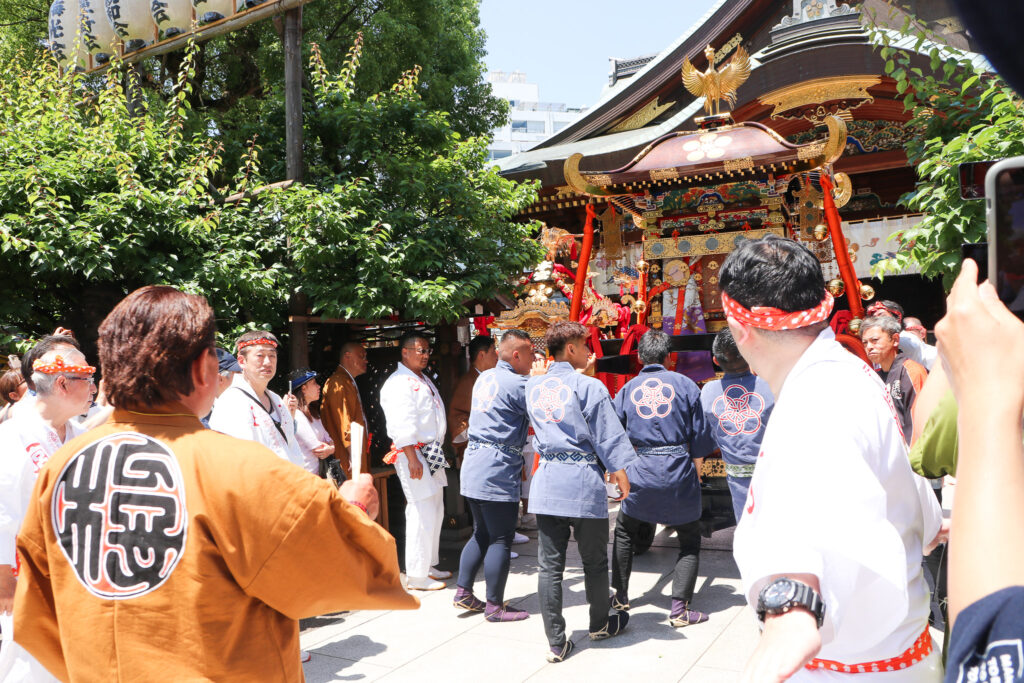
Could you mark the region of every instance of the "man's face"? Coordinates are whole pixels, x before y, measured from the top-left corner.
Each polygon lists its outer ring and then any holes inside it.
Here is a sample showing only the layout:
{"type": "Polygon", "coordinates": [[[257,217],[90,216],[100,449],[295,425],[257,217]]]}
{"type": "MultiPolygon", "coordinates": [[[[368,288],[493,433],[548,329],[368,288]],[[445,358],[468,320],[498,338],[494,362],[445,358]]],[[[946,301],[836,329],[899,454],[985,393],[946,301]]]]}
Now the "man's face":
{"type": "Polygon", "coordinates": [[[421,372],[426,369],[429,362],[430,350],[428,343],[422,339],[414,339],[401,349],[402,361],[407,367],[415,372],[421,372]]]}
{"type": "Polygon", "coordinates": [[[585,344],[585,339],[581,337],[569,341],[565,347],[565,360],[571,364],[576,369],[582,369],[587,367],[589,356],[589,351],[585,344]]]}
{"type": "Polygon", "coordinates": [[[277,348],[265,345],[247,347],[239,352],[238,359],[244,377],[247,381],[265,385],[275,376],[277,367],[277,348]]]}
{"type": "MultiPolygon", "coordinates": [[[[68,409],[76,415],[83,414],[89,410],[96,392],[96,387],[92,375],[77,373],[65,373],[57,383],[63,385],[63,391],[59,387],[56,394],[62,396],[67,401],[68,409]]],[[[87,360],[82,352],[69,347],[54,355],[62,355],[66,364],[70,365],[81,366],[87,365],[87,360]]]]}
{"type": "Polygon", "coordinates": [[[877,327],[872,327],[862,331],[862,341],[865,347],[865,351],[871,361],[877,365],[885,365],[893,360],[897,353],[899,339],[898,335],[891,335],[877,327]]]}
{"type": "Polygon", "coordinates": [[[344,364],[354,377],[366,373],[367,367],[367,354],[365,348],[361,345],[352,350],[345,352],[343,359],[344,364]]]}
{"type": "Polygon", "coordinates": [[[483,351],[479,353],[478,352],[476,365],[481,372],[496,367],[498,359],[498,355],[496,346],[491,346],[483,351]]]}

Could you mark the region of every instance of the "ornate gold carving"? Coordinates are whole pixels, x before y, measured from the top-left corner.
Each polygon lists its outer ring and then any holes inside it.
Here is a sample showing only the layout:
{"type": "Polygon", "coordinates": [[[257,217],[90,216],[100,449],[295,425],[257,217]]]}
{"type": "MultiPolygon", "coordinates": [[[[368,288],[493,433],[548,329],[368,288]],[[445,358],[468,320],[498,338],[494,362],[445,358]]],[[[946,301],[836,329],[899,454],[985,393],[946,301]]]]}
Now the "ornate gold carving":
{"type": "Polygon", "coordinates": [[[605,211],[597,216],[601,223],[602,228],[601,232],[603,243],[603,249],[605,258],[611,260],[621,258],[623,249],[621,234],[622,215],[610,206],[605,211]]]}
{"type": "Polygon", "coordinates": [[[845,150],[847,142],[847,127],[844,121],[834,116],[830,116],[825,119],[828,129],[829,135],[825,145],[825,158],[826,163],[832,163],[839,159],[845,150]]]}
{"type": "Polygon", "coordinates": [[[610,191],[604,189],[592,181],[595,176],[585,176],[579,172],[579,165],[584,155],[579,153],[575,153],[565,160],[563,167],[563,172],[566,182],[572,190],[580,194],[596,196],[608,196],[612,194],[610,191]]]}
{"type": "Polygon", "coordinates": [[[660,98],[657,97],[650,101],[639,110],[618,123],[607,131],[609,133],[615,133],[638,129],[643,127],[656,118],[666,110],[675,105],[675,101],[668,102],[662,105],[658,104],[660,98]]]}
{"type": "Polygon", "coordinates": [[[699,234],[676,238],[648,238],[644,243],[644,259],[657,259],[698,256],[730,253],[735,247],[738,239],[757,239],[770,234],[784,236],[784,229],[780,226],[734,233],[716,234],[699,234]]]}
{"type": "Polygon", "coordinates": [[[823,155],[825,148],[825,142],[819,142],[801,146],[798,150],[798,159],[801,160],[813,159],[823,155]]]}
{"type": "Polygon", "coordinates": [[[595,185],[604,187],[612,184],[610,175],[606,174],[590,174],[583,177],[595,185]]]}
{"type": "Polygon", "coordinates": [[[841,208],[849,202],[853,195],[853,191],[852,182],[849,176],[845,173],[839,172],[834,175],[835,186],[833,190],[833,197],[837,208],[841,208]]]}
{"type": "Polygon", "coordinates": [[[716,71],[715,66],[715,50],[709,44],[704,51],[708,64],[706,71],[701,73],[690,63],[689,59],[684,59],[681,74],[684,87],[696,97],[705,97],[704,109],[709,114],[720,112],[720,101],[725,99],[731,108],[736,105],[736,91],[749,78],[751,67],[749,56],[742,46],[736,48],[735,54],[729,64],[716,71]]]}
{"type": "Polygon", "coordinates": [[[728,57],[732,50],[733,50],[741,44],[743,39],[741,34],[737,33],[726,43],[720,49],[715,56],[714,62],[716,66],[727,57],[728,57]]]}
{"type": "Polygon", "coordinates": [[[725,161],[723,165],[726,172],[741,170],[752,169],[754,165],[752,157],[748,156],[742,158],[725,161]]]}
{"type": "Polygon", "coordinates": [[[762,96],[758,100],[763,104],[774,106],[771,117],[776,118],[782,113],[795,108],[808,105],[818,105],[831,100],[854,100],[873,101],[873,97],[867,92],[867,88],[877,85],[881,82],[881,77],[874,75],[850,75],[815,79],[784,87],[762,96]]]}
{"type": "Polygon", "coordinates": [[[663,169],[655,169],[650,171],[650,178],[652,181],[673,179],[677,179],[679,175],[678,171],[673,168],[667,168],[663,169]]]}
{"type": "Polygon", "coordinates": [[[675,287],[681,287],[686,285],[690,277],[690,268],[682,259],[674,259],[665,264],[665,281],[675,287]]]}

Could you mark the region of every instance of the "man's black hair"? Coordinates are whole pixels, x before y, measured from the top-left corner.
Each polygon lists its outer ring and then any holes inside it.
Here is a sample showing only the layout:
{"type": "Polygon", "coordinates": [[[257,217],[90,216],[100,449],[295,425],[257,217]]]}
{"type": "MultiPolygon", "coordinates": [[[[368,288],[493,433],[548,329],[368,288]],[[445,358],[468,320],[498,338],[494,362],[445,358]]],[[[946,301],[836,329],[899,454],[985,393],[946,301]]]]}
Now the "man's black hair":
{"type": "Polygon", "coordinates": [[[22,358],[20,371],[29,389],[35,392],[35,386],[31,376],[33,371],[32,365],[34,361],[45,355],[56,346],[65,345],[73,346],[77,350],[81,350],[79,343],[74,337],[63,335],[47,335],[40,339],[22,358]]]}
{"type": "Polygon", "coordinates": [[[729,254],[722,266],[720,276],[721,289],[745,308],[762,307],[778,308],[786,312],[804,311],[816,307],[825,296],[825,284],[820,262],[806,247],[792,240],[770,235],[763,238],[754,240],[743,240],[735,250],[729,254]]]}
{"type": "Polygon", "coordinates": [[[529,342],[532,344],[532,340],[528,333],[520,329],[517,328],[511,329],[505,331],[502,336],[502,342],[507,339],[517,339],[529,342]]]}
{"type": "Polygon", "coordinates": [[[721,364],[730,364],[742,358],[731,331],[727,328],[723,328],[715,337],[712,346],[712,353],[716,360],[721,364]]]}
{"type": "Polygon", "coordinates": [[[426,334],[420,331],[415,330],[404,333],[400,338],[399,343],[399,349],[413,346],[415,341],[422,340],[430,346],[430,340],[426,335],[426,334]]]}
{"type": "Polygon", "coordinates": [[[471,364],[475,362],[480,353],[484,352],[494,347],[495,342],[493,337],[485,335],[478,335],[470,341],[468,346],[469,358],[471,364]]]}
{"type": "Polygon", "coordinates": [[[666,333],[660,330],[650,329],[641,338],[638,345],[638,355],[641,362],[645,365],[658,364],[662,364],[670,352],[670,338],[666,333]]]}

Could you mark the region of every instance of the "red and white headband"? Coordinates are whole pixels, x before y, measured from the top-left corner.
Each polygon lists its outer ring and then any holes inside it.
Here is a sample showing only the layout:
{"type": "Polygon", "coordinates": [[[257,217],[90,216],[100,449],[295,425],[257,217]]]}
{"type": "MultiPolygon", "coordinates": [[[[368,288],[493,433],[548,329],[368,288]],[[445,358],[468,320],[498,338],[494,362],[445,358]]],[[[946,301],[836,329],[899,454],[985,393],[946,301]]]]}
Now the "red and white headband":
{"type": "Polygon", "coordinates": [[[84,365],[67,365],[61,355],[57,355],[51,363],[47,363],[41,359],[34,360],[32,367],[33,371],[48,374],[67,373],[86,374],[91,375],[95,373],[96,369],[94,366],[84,365]]]}
{"type": "Polygon", "coordinates": [[[827,320],[833,309],[834,303],[833,296],[826,291],[823,299],[816,307],[802,311],[787,312],[777,308],[769,307],[754,307],[749,310],[730,297],[722,291],[722,302],[725,313],[739,322],[759,329],[780,331],[797,329],[827,320]]]}
{"type": "Polygon", "coordinates": [[[248,340],[237,343],[237,349],[240,350],[249,346],[260,345],[265,345],[277,348],[278,345],[276,341],[266,338],[258,338],[256,339],[248,340]]]}

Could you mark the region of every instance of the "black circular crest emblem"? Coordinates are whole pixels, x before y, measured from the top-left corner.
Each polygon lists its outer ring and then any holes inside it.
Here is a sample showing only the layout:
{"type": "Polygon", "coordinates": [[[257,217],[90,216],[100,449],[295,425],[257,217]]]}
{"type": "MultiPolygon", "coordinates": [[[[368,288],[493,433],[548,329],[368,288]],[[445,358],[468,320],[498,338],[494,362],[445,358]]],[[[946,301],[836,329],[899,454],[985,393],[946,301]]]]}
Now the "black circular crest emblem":
{"type": "Polygon", "coordinates": [[[79,580],[90,593],[103,599],[127,599],[141,596],[154,590],[167,580],[181,559],[185,545],[188,520],[182,476],[176,458],[166,445],[148,436],[133,432],[123,432],[106,436],[88,445],[71,458],[61,472],[54,488],[51,501],[53,526],[64,554],[79,580]]]}

